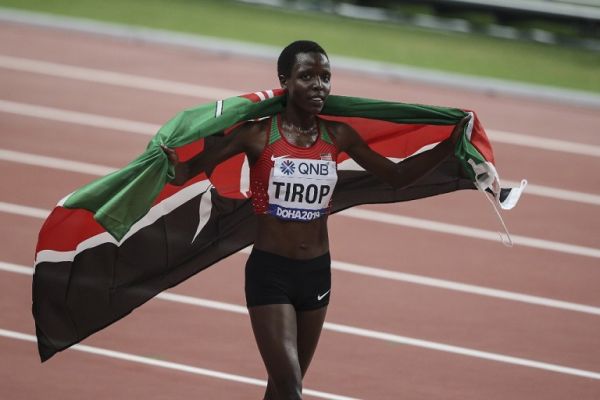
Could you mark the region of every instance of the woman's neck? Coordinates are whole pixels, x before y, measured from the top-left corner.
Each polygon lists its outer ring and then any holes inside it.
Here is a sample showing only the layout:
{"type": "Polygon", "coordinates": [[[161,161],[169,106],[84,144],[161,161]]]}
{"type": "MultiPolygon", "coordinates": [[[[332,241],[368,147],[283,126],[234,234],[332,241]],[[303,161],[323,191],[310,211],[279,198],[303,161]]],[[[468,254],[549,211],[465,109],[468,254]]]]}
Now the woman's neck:
{"type": "Polygon", "coordinates": [[[317,119],[316,115],[298,112],[288,107],[283,110],[282,114],[282,123],[300,132],[304,132],[308,133],[316,127],[317,123],[317,119]]]}

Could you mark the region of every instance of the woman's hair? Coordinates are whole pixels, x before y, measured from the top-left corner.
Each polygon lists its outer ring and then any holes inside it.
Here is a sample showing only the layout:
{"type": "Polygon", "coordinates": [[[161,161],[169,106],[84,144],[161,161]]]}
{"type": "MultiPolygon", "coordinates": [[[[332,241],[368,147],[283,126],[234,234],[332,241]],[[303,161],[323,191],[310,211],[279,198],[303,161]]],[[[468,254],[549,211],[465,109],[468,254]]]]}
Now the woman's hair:
{"type": "Polygon", "coordinates": [[[278,59],[277,66],[277,72],[279,76],[289,77],[296,59],[296,55],[300,53],[307,53],[314,52],[322,54],[328,58],[328,57],[325,51],[320,45],[313,41],[305,40],[301,40],[297,41],[294,41],[283,49],[278,59]]]}

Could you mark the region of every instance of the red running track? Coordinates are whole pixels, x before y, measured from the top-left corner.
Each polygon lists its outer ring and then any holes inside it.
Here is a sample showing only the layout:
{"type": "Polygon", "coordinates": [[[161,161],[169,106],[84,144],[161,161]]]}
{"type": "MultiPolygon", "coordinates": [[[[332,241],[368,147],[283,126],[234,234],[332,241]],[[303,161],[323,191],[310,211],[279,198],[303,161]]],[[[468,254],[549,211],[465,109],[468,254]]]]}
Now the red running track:
{"type": "MultiPolygon", "coordinates": [[[[599,200],[598,156],[539,148],[539,142],[549,138],[599,147],[600,114],[595,110],[415,84],[334,70],[334,93],[475,109],[489,131],[506,131],[534,137],[528,147],[493,140],[500,176],[514,182],[526,176],[531,184],[567,191],[568,200],[527,192],[517,208],[503,215],[518,244],[508,249],[498,241],[460,235],[460,226],[495,232],[500,225],[482,195],[472,191],[402,204],[358,208],[385,213],[383,222],[344,215],[330,218],[332,256],[336,261],[378,269],[366,275],[340,269],[346,264],[336,264],[328,323],[305,383],[307,389],[362,399],[600,399],[600,235],[599,200]],[[454,225],[449,234],[430,230],[426,220],[454,225]],[[394,224],[396,217],[413,217],[418,227],[394,224]],[[351,327],[366,329],[362,336],[348,331],[351,327]]],[[[31,311],[31,277],[26,269],[10,270],[8,265],[30,266],[44,210],[50,210],[61,197],[95,178],[97,173],[42,162],[31,166],[35,155],[119,168],[142,152],[150,136],[112,126],[90,126],[90,118],[70,122],[56,110],[44,118],[31,105],[159,125],[183,108],[214,99],[200,89],[196,96],[119,85],[30,71],[23,65],[32,60],[57,64],[59,69],[71,66],[212,87],[239,93],[276,87],[275,66],[268,62],[4,23],[0,25],[0,134],[0,165],[4,190],[0,196],[0,354],[0,397],[18,399],[142,398],[147,399],[261,399],[261,386],[166,368],[168,362],[262,380],[266,377],[243,306],[243,266],[247,254],[236,254],[169,292],[229,304],[227,311],[156,298],[112,326],[85,340],[84,345],[146,357],[164,363],[152,365],[74,350],[65,351],[41,366],[34,343],[25,340],[34,333],[31,311]],[[16,210],[15,205],[37,208],[37,213],[16,210]],[[6,151],[26,153],[14,161],[6,151]]]]}

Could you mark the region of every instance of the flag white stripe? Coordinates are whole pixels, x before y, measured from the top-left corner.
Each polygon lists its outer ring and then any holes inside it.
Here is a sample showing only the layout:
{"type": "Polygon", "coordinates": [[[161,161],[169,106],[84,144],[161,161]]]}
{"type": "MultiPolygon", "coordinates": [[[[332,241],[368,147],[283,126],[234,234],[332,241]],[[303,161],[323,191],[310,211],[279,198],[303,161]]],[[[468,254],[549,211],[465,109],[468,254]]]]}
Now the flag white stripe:
{"type": "MultiPolygon", "coordinates": [[[[143,228],[152,224],[161,217],[171,212],[181,205],[209,189],[212,184],[207,180],[203,180],[187,187],[183,189],[152,207],[144,217],[135,223],[119,243],[109,233],[104,232],[87,239],[80,243],[74,251],[66,251],[44,250],[37,253],[35,263],[36,265],[42,262],[56,262],[73,261],[76,255],[85,250],[107,243],[119,245],[143,228]]],[[[0,202],[0,211],[10,210],[20,211],[14,208],[9,204],[0,202]]],[[[23,210],[27,215],[32,214],[31,209],[23,210]]],[[[50,213],[46,211],[46,216],[50,213]]]]}

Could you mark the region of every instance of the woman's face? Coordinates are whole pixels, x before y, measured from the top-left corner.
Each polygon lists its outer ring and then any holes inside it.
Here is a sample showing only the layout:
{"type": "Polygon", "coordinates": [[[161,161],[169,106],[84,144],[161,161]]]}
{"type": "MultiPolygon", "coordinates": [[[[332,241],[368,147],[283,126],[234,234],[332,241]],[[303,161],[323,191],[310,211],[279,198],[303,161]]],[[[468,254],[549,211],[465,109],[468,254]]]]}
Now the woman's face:
{"type": "Polygon", "coordinates": [[[331,90],[331,72],[328,58],[324,54],[312,52],[310,53],[300,53],[296,55],[296,61],[288,78],[280,78],[282,88],[287,89],[288,95],[288,106],[294,106],[305,112],[312,114],[318,114],[323,108],[325,101],[331,90]]]}

